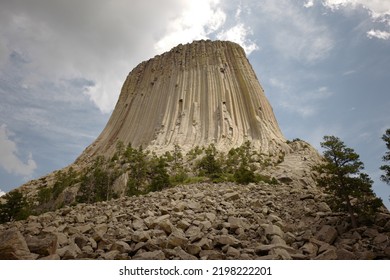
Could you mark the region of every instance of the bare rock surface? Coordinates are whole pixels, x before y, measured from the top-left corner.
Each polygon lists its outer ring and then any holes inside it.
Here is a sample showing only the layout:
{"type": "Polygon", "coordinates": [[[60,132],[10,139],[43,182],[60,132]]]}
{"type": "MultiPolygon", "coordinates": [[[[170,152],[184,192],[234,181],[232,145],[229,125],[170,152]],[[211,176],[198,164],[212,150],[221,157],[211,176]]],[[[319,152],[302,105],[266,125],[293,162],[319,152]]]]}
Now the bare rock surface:
{"type": "Polygon", "coordinates": [[[175,143],[187,151],[195,146],[207,146],[213,142],[219,150],[227,152],[233,147],[237,147],[249,140],[262,152],[267,154],[289,149],[279,127],[271,107],[242,47],[235,43],[223,41],[196,41],[190,44],[180,45],[167,52],[141,63],[130,72],[122,88],[117,104],[109,121],[98,139],[86,149],[77,161],[81,162],[97,155],[113,156],[118,139],[124,143],[131,143],[136,147],[140,145],[158,153],[173,149],[175,143]]]}

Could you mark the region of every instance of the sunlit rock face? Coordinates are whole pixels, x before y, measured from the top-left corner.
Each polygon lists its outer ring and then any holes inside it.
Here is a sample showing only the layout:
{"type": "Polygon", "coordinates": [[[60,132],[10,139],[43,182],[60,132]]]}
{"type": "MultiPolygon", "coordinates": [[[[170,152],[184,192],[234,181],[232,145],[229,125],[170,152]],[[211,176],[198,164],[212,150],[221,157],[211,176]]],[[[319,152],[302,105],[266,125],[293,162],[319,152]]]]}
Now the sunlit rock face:
{"type": "Polygon", "coordinates": [[[141,146],[158,153],[171,150],[176,143],[186,152],[194,146],[206,146],[212,143],[220,150],[224,151],[239,146],[249,139],[255,148],[266,154],[272,154],[289,149],[277,123],[272,109],[242,47],[235,43],[223,41],[196,41],[192,43],[175,47],[170,51],[141,63],[130,72],[122,88],[120,96],[112,115],[104,130],[95,142],[87,148],[80,159],[91,156],[102,155],[108,156],[114,154],[116,142],[131,143],[134,147],[141,146]]]}

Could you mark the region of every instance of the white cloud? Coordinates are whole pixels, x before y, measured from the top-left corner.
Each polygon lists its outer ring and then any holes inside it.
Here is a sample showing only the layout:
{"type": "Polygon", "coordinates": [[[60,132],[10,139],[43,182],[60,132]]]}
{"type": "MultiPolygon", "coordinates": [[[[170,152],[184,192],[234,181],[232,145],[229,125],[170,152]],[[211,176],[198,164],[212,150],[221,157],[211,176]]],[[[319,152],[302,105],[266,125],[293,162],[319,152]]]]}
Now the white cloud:
{"type": "Polygon", "coordinates": [[[11,174],[26,176],[31,176],[37,167],[36,163],[33,159],[31,154],[28,155],[28,158],[26,163],[19,158],[17,145],[14,141],[10,139],[11,135],[7,128],[5,124],[0,125],[0,166],[7,172],[11,174]]]}
{"type": "MultiPolygon", "coordinates": [[[[228,17],[222,8],[221,0],[184,1],[180,0],[150,0],[146,1],[140,0],[129,1],[125,0],[107,1],[103,0],[65,1],[37,0],[32,1],[12,0],[2,0],[0,4],[0,70],[6,71],[10,63],[10,57],[14,53],[24,59],[17,74],[22,76],[21,84],[27,89],[36,89],[48,82],[56,84],[64,80],[77,79],[81,78],[91,81],[92,85],[86,88],[84,92],[102,112],[109,113],[114,107],[124,81],[129,71],[140,62],[169,49],[178,44],[211,37],[217,34],[238,42],[249,52],[254,50],[256,45],[246,38],[251,35],[251,29],[241,23],[221,34],[228,17]]],[[[238,10],[236,17],[240,16],[238,10]]]]}
{"type": "Polygon", "coordinates": [[[305,8],[309,8],[313,6],[314,6],[314,1],[312,0],[308,0],[304,5],[305,8]]]}
{"type": "Polygon", "coordinates": [[[0,197],[6,194],[5,192],[0,189],[0,197]]]}
{"type": "Polygon", "coordinates": [[[334,41],[331,33],[325,24],[321,24],[318,19],[307,14],[300,4],[298,5],[292,1],[283,0],[277,1],[267,0],[258,4],[263,16],[259,16],[259,20],[265,28],[269,28],[270,24],[275,32],[272,34],[270,39],[274,48],[280,52],[283,56],[308,63],[314,63],[327,57],[334,45],[334,41]]]}
{"type": "Polygon", "coordinates": [[[183,9],[182,13],[168,23],[168,27],[166,31],[166,35],[161,38],[155,45],[155,49],[160,53],[166,51],[180,43],[187,43],[199,39],[206,39],[212,33],[218,30],[226,22],[226,14],[219,8],[220,0],[200,0],[198,1],[185,1],[186,5],[183,9]]]}
{"type": "Polygon", "coordinates": [[[217,38],[221,40],[226,40],[235,42],[242,46],[248,56],[250,54],[254,51],[259,49],[259,48],[256,43],[247,38],[249,37],[247,36],[253,34],[252,30],[248,27],[246,26],[242,23],[238,23],[238,24],[234,26],[226,31],[223,31],[218,34],[217,33],[217,38]]]}
{"type": "Polygon", "coordinates": [[[376,38],[385,40],[390,39],[390,32],[385,31],[375,30],[371,29],[373,30],[371,30],[367,32],[367,36],[370,38],[376,38]]]}
{"type": "Polygon", "coordinates": [[[166,51],[180,43],[187,43],[199,39],[209,39],[215,33],[218,40],[227,40],[235,42],[241,45],[244,49],[247,55],[248,55],[259,47],[252,41],[248,38],[253,34],[252,29],[241,21],[242,11],[241,5],[238,5],[234,17],[235,21],[235,25],[225,30],[224,27],[227,17],[226,13],[220,8],[220,0],[203,0],[199,1],[188,1],[183,13],[169,23],[167,30],[167,34],[155,44],[155,47],[158,52],[166,51]]]}
{"type": "Polygon", "coordinates": [[[182,0],[167,0],[163,3],[159,0],[144,1],[140,0],[135,1],[119,0],[115,1],[95,0],[78,1],[74,0],[62,1],[40,0],[29,1],[9,0],[2,0],[0,4],[0,67],[4,66],[4,61],[8,59],[12,53],[22,54],[26,61],[22,66],[23,74],[23,84],[28,88],[38,87],[44,82],[58,83],[64,79],[83,78],[93,81],[95,85],[85,92],[101,111],[107,113],[112,110],[116,102],[123,82],[130,70],[141,61],[147,59],[156,54],[154,45],[163,34],[167,34],[166,26],[179,14],[186,8],[182,0]]]}
{"type": "MultiPolygon", "coordinates": [[[[323,5],[333,10],[344,8],[351,8],[353,9],[362,8],[366,9],[370,13],[372,20],[377,23],[382,23],[384,29],[389,29],[390,25],[390,1],[378,0],[323,0],[323,5]]],[[[372,29],[367,32],[367,38],[377,38],[386,40],[390,39],[390,32],[381,30],[376,30],[372,29]]]]}
{"type": "Polygon", "coordinates": [[[390,15],[390,3],[389,1],[381,0],[323,0],[323,4],[328,7],[332,9],[338,9],[341,7],[345,7],[349,6],[355,8],[358,6],[362,6],[369,10],[372,14],[373,17],[380,17],[388,15],[390,15]]]}

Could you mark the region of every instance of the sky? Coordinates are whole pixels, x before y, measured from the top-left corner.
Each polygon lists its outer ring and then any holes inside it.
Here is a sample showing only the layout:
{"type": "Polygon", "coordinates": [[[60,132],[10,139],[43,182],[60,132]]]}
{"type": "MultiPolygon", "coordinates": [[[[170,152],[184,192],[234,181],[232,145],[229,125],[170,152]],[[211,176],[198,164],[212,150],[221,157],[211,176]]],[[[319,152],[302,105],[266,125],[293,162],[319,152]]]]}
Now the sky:
{"type": "Polygon", "coordinates": [[[319,150],[323,135],[335,135],[358,153],[365,165],[365,171],[374,181],[373,189],[389,208],[390,187],[380,181],[382,158],[387,149],[381,138],[390,122],[390,1],[378,0],[202,0],[193,1],[177,0],[124,0],[106,1],[102,0],[66,1],[42,0],[1,0],[0,5],[0,195],[26,182],[71,164],[103,129],[115,105],[125,78],[136,65],[179,44],[201,39],[228,40],[239,43],[244,49],[273,108],[286,139],[300,138],[310,143],[319,150]]]}

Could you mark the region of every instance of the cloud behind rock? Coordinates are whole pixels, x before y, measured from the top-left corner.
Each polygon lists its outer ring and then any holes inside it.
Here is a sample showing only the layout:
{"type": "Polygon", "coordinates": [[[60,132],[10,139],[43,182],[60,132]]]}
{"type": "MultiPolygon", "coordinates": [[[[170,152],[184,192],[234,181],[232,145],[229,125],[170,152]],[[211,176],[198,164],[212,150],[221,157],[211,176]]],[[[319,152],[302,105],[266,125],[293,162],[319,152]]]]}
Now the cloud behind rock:
{"type": "Polygon", "coordinates": [[[17,175],[28,176],[32,175],[37,166],[35,162],[32,157],[31,153],[29,154],[26,162],[24,162],[19,156],[16,142],[11,139],[11,134],[8,130],[5,124],[0,126],[0,166],[8,172],[17,175]]]}

